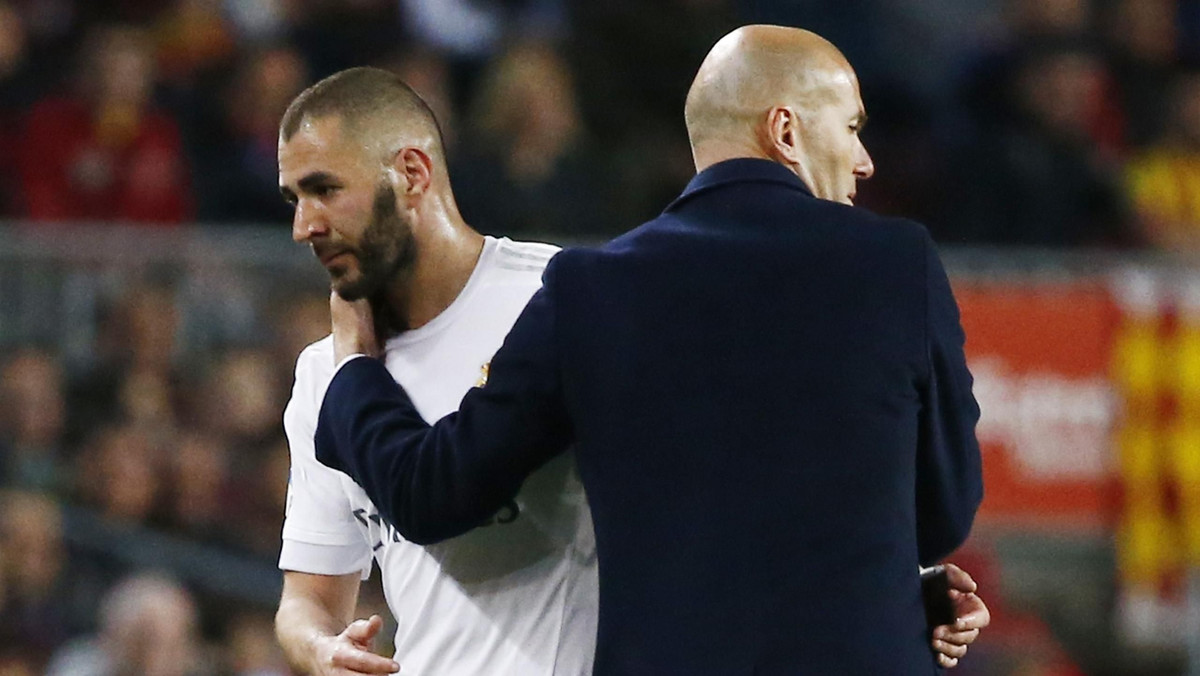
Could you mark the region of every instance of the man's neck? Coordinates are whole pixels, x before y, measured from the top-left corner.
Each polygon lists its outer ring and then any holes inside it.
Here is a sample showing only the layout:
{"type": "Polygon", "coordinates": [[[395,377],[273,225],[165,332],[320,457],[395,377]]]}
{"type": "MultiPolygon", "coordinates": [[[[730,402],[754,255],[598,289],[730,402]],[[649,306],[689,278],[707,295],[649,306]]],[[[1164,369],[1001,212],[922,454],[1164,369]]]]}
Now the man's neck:
{"type": "Polygon", "coordinates": [[[450,306],[464,289],[473,272],[481,254],[484,242],[483,236],[463,224],[460,228],[448,225],[437,229],[423,241],[417,242],[417,261],[407,274],[388,289],[386,302],[393,315],[394,328],[399,331],[416,329],[430,322],[450,306]]]}

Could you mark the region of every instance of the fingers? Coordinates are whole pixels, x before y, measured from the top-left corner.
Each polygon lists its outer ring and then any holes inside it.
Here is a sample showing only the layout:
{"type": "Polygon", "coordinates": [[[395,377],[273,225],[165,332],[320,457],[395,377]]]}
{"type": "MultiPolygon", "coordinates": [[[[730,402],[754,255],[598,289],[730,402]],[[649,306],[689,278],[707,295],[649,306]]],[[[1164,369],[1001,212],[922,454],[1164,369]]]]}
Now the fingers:
{"type": "Polygon", "coordinates": [[[958,663],[958,659],[939,653],[937,659],[940,666],[947,669],[956,667],[958,663]]]}
{"type": "Polygon", "coordinates": [[[373,615],[367,620],[360,619],[353,622],[344,630],[344,634],[350,639],[356,643],[367,647],[382,628],[383,624],[382,618],[378,615],[373,615]]]}
{"type": "Polygon", "coordinates": [[[336,363],[352,354],[363,354],[373,357],[378,356],[379,352],[373,315],[369,302],[364,300],[350,302],[342,298],[336,291],[332,291],[330,297],[330,311],[336,363]]]}
{"type": "Polygon", "coordinates": [[[950,588],[961,592],[972,593],[977,591],[977,584],[967,572],[954,564],[950,563],[944,564],[947,574],[947,580],[950,588]]]}
{"type": "Polygon", "coordinates": [[[353,647],[342,645],[337,648],[332,655],[331,666],[341,669],[345,669],[357,674],[389,674],[398,672],[400,668],[399,664],[393,660],[353,647]]]}
{"type": "Polygon", "coordinates": [[[949,593],[955,610],[956,620],[953,625],[942,625],[934,629],[931,645],[937,653],[938,664],[945,669],[954,668],[980,634],[980,630],[990,624],[990,613],[981,598],[975,594],[978,588],[977,584],[966,571],[953,564],[946,563],[945,567],[947,572],[947,579],[950,589],[949,593]]]}
{"type": "Polygon", "coordinates": [[[968,650],[968,646],[964,645],[958,645],[946,642],[935,638],[931,643],[934,650],[941,656],[957,659],[963,657],[968,650]]]}
{"type": "Polygon", "coordinates": [[[973,629],[981,629],[987,627],[990,623],[990,612],[981,597],[975,594],[971,593],[961,595],[954,600],[955,612],[957,620],[953,628],[957,631],[963,631],[973,629]]]}
{"type": "Polygon", "coordinates": [[[949,626],[943,625],[935,629],[933,633],[933,639],[936,641],[941,641],[948,644],[960,646],[967,646],[974,642],[978,637],[980,632],[978,628],[969,629],[964,631],[956,631],[949,626]]]}

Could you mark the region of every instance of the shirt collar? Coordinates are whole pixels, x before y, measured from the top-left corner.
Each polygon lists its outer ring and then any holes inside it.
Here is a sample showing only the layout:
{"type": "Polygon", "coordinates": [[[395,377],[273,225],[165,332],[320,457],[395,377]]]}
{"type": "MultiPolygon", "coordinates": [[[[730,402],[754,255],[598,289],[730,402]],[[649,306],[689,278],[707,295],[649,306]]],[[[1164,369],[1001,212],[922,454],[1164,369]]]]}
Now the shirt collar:
{"type": "Polygon", "coordinates": [[[667,206],[666,211],[670,211],[695,194],[724,184],[740,182],[766,182],[782,184],[798,190],[811,197],[811,192],[799,177],[781,164],[769,160],[754,158],[736,158],[717,163],[705,169],[692,178],[680,196],[667,206]]]}

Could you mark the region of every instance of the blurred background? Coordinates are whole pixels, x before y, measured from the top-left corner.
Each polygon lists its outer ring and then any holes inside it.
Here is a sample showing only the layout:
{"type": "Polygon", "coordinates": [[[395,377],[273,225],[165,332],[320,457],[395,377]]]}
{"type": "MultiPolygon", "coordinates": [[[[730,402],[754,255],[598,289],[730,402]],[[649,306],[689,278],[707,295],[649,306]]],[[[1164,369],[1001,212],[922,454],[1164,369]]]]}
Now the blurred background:
{"type": "MultiPolygon", "coordinates": [[[[837,43],[858,70],[871,123],[863,135],[878,172],[858,193],[864,207],[928,224],[953,274],[980,401],[987,496],[971,541],[954,559],[978,579],[995,619],[958,674],[1200,674],[1200,0],[0,0],[0,675],[108,673],[107,664],[138,674],[283,674],[270,622],[281,585],[276,560],[289,462],[280,419],[299,349],[327,333],[326,281],[308,251],[290,242],[289,209],[277,194],[276,123],[290,99],[311,82],[345,67],[368,64],[394,69],[428,99],[447,132],[453,182],[466,220],[485,233],[568,244],[600,242],[655,215],[693,175],[682,117],[683,96],[707,48],[734,25],[764,21],[810,28],[837,43]]],[[[362,614],[384,608],[376,585],[367,587],[362,614]]]]}

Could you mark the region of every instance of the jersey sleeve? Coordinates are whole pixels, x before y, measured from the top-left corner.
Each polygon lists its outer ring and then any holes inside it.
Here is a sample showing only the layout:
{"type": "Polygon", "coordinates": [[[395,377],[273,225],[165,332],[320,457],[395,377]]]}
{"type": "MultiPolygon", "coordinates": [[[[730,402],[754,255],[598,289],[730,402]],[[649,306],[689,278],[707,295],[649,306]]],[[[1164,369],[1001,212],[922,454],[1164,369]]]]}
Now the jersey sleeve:
{"type": "Polygon", "coordinates": [[[320,392],[319,374],[308,364],[314,356],[307,349],[298,362],[292,395],[284,413],[284,426],[289,446],[291,463],[279,566],[282,570],[327,575],[340,575],[359,571],[365,580],[370,571],[372,552],[357,524],[350,501],[343,486],[342,475],[316,462],[313,442],[320,392]]]}

